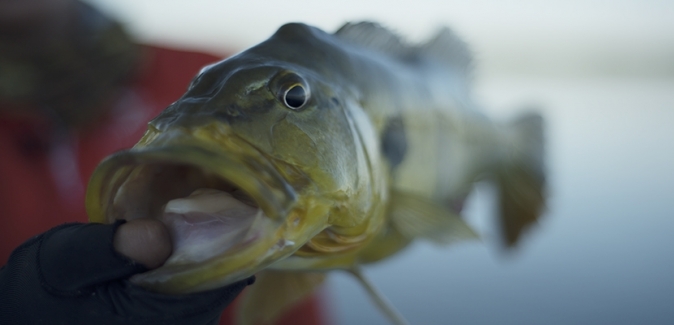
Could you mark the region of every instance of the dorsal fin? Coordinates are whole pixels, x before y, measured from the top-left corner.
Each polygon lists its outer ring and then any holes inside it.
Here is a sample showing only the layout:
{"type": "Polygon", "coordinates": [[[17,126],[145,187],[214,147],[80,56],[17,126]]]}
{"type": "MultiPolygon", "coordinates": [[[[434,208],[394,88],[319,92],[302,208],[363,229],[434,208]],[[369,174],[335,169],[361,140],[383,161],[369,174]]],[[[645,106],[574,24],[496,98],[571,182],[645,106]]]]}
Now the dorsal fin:
{"type": "Polygon", "coordinates": [[[469,77],[472,69],[472,52],[466,43],[447,27],[442,27],[436,34],[436,35],[420,47],[420,50],[429,55],[433,56],[438,60],[446,62],[458,72],[462,74],[466,77],[469,77]]]}
{"type": "Polygon", "coordinates": [[[386,28],[374,22],[361,22],[353,23],[349,22],[336,31],[335,35],[341,39],[351,43],[356,44],[371,49],[395,55],[404,56],[413,52],[413,48],[405,44],[400,37],[386,28]]]}
{"type": "Polygon", "coordinates": [[[335,35],[341,39],[373,50],[382,52],[399,57],[407,57],[419,55],[427,55],[433,57],[438,61],[446,64],[462,76],[468,81],[472,68],[472,54],[466,43],[448,28],[444,27],[439,30],[435,36],[425,43],[415,46],[406,42],[400,37],[388,29],[374,22],[361,22],[353,23],[349,22],[336,31],[335,35]]]}

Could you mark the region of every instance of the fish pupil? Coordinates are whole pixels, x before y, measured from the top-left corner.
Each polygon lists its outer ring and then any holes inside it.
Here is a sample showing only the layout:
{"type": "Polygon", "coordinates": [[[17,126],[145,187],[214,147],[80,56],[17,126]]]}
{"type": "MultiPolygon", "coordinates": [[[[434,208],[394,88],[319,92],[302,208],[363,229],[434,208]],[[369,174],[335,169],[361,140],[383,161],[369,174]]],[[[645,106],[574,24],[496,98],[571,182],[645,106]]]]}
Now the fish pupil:
{"type": "Polygon", "coordinates": [[[284,99],[286,106],[293,109],[297,109],[303,106],[307,99],[305,88],[299,85],[295,85],[288,90],[285,94],[284,99]]]}

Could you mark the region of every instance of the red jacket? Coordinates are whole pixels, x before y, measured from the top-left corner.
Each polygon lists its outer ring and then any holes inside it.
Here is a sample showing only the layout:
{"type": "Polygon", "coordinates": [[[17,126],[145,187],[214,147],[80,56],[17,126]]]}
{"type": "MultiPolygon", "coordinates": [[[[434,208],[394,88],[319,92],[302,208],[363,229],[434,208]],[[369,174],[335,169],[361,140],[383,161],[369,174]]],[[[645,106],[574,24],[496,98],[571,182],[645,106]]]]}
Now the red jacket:
{"type": "MultiPolygon", "coordinates": [[[[76,134],[64,135],[65,139],[55,146],[47,121],[15,116],[4,116],[0,113],[0,266],[5,264],[12,250],[31,237],[62,223],[76,221],[87,222],[84,204],[84,192],[88,179],[99,162],[112,152],[132,146],[145,131],[147,122],[183,94],[192,77],[205,65],[220,59],[213,56],[189,52],[148,47],[145,63],[136,81],[120,94],[107,117],[101,122],[76,134]]],[[[288,313],[277,324],[321,324],[321,304],[315,296],[288,313]]],[[[227,308],[220,324],[231,324],[232,308],[227,308]]]]}

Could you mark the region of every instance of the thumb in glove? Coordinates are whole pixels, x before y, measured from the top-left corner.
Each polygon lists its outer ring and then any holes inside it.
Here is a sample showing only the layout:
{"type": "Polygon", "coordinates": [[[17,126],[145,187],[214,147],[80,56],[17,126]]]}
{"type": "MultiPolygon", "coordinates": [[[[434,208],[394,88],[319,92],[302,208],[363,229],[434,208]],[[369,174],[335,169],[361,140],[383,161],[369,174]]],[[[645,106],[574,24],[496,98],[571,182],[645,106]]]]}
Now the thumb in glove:
{"type": "Polygon", "coordinates": [[[169,324],[173,325],[194,324],[216,324],[221,312],[247,285],[252,283],[253,277],[216,290],[186,295],[165,295],[151,292],[130,283],[127,279],[132,275],[161,265],[171,253],[170,236],[159,220],[139,219],[127,223],[119,221],[111,225],[95,224],[68,224],[57,227],[28,241],[14,251],[7,265],[0,270],[0,323],[15,324],[169,324]]]}

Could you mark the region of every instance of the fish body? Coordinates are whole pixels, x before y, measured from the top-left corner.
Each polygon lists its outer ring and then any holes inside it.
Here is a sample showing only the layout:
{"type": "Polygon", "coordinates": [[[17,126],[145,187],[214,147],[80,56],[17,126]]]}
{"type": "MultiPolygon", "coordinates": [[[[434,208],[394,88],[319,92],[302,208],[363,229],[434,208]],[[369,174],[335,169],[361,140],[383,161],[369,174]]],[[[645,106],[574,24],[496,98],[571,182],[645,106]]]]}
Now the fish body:
{"type": "Polygon", "coordinates": [[[174,252],[164,266],[133,278],[134,282],[160,292],[183,293],[211,289],[248,277],[264,269],[277,271],[258,281],[248,299],[259,308],[265,287],[277,286],[274,291],[296,296],[278,301],[293,301],[321,281],[303,272],[348,269],[391,256],[419,237],[445,243],[475,236],[461,219],[456,204],[464,199],[478,179],[492,177],[501,191],[501,220],[506,244],[513,245],[523,229],[537,218],[544,204],[541,118],[532,113],[509,124],[495,123],[477,111],[470,97],[470,55],[464,43],[446,28],[424,45],[409,46],[389,31],[373,23],[348,24],[332,35],[303,24],[285,24],[269,39],[230,58],[207,67],[196,76],[184,95],[148,124],[148,131],[135,147],[107,158],[96,170],[88,187],[87,208],[92,221],[111,222],[117,219],[158,218],[167,224],[174,239],[174,252]],[[291,277],[299,285],[282,290],[277,287],[291,277]]]}

